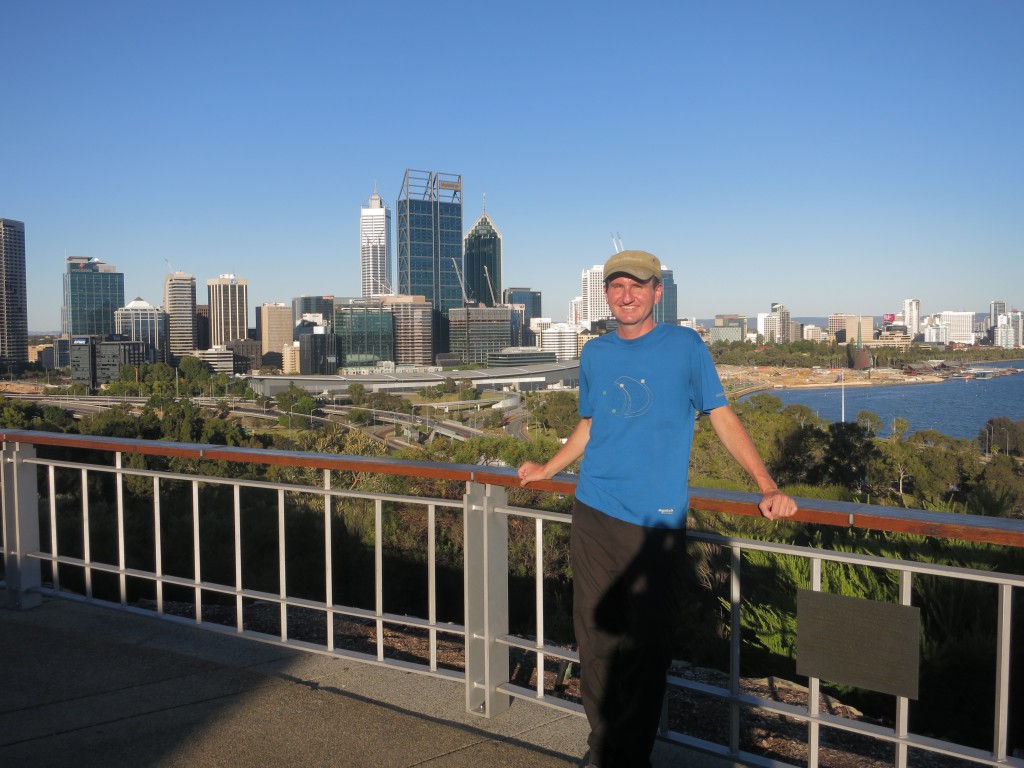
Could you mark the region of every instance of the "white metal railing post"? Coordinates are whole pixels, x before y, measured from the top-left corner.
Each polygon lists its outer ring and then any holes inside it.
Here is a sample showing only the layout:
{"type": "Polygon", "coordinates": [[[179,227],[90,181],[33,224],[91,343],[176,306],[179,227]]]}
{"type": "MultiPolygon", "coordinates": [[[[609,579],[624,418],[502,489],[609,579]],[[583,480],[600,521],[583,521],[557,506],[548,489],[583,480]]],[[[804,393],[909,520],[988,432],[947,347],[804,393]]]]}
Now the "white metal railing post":
{"type": "Polygon", "coordinates": [[[25,460],[35,458],[34,445],[4,443],[0,456],[3,491],[2,500],[5,567],[9,608],[24,609],[36,607],[41,604],[41,565],[39,559],[28,557],[30,553],[38,552],[40,547],[39,507],[36,468],[25,460]]]}
{"type": "Polygon", "coordinates": [[[498,692],[497,687],[509,683],[509,647],[497,640],[508,633],[508,518],[493,510],[506,504],[505,488],[470,481],[464,499],[464,590],[466,674],[466,706],[468,712],[490,717],[508,709],[512,697],[498,692]]]}

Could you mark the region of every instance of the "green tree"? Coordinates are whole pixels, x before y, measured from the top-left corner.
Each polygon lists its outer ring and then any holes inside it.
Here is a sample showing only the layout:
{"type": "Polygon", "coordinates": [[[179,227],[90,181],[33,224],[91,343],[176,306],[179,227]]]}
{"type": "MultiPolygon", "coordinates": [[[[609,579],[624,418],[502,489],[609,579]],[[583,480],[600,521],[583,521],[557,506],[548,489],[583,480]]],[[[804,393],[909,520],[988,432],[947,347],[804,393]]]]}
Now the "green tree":
{"type": "Polygon", "coordinates": [[[348,388],[347,393],[353,405],[358,406],[364,405],[367,401],[367,391],[365,386],[360,383],[351,383],[348,388]]]}
{"type": "Polygon", "coordinates": [[[179,377],[183,378],[190,383],[205,380],[210,375],[206,364],[194,356],[186,355],[181,358],[178,365],[179,377]]]}

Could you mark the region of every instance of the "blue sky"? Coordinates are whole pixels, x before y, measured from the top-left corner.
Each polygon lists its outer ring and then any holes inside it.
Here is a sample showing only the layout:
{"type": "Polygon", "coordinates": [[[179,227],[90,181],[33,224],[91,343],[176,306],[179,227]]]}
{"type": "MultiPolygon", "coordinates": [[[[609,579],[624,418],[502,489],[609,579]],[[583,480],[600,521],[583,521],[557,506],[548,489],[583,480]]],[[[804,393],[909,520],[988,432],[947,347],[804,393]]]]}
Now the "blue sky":
{"type": "Polygon", "coordinates": [[[64,255],[98,257],[125,272],[126,296],[160,304],[166,266],[196,274],[198,284],[227,271],[250,280],[250,306],[306,294],[358,294],[358,214],[375,186],[393,207],[406,167],[463,174],[467,232],[481,212],[482,198],[504,238],[504,283],[543,291],[544,313],[560,321],[580,287],[580,271],[611,256],[613,231],[630,247],[651,250],[676,272],[680,314],[706,318],[718,312],[762,313],[779,300],[796,316],[899,311],[903,297],[921,298],[923,312],[986,308],[993,298],[1024,308],[1024,3],[1013,0],[740,1],[659,3],[313,2],[146,2],[42,0],[7,4],[3,13],[0,215],[26,222],[30,330],[58,330],[64,255]]]}

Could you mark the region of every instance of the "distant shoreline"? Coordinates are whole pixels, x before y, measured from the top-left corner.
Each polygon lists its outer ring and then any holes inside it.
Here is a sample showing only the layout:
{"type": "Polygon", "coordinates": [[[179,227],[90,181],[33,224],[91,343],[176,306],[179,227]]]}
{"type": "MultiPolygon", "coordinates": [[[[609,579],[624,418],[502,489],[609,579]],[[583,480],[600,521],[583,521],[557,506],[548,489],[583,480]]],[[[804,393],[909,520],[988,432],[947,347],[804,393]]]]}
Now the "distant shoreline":
{"type": "MultiPolygon", "coordinates": [[[[931,374],[906,374],[902,370],[884,369],[868,369],[860,371],[836,368],[825,369],[821,368],[812,369],[756,366],[738,366],[724,365],[717,368],[728,395],[738,399],[755,393],[799,389],[810,390],[855,387],[901,386],[942,383],[958,376],[931,374]]],[[[1003,360],[990,363],[978,363],[971,367],[1004,367],[1008,364],[1024,362],[1020,360],[1003,360]]],[[[997,375],[1018,375],[1015,373],[1005,373],[997,375]]]]}

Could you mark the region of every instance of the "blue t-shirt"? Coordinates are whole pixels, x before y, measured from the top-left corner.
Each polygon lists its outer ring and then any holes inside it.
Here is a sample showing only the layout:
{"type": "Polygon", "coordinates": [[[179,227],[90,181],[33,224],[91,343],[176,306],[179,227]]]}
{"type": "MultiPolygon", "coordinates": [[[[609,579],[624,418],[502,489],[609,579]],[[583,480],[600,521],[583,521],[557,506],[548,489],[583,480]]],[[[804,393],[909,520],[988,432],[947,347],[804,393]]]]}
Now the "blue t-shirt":
{"type": "Polygon", "coordinates": [[[583,348],[580,364],[580,416],[591,419],[589,438],[581,465],[581,477],[575,494],[580,501],[615,518],[646,527],[683,528],[688,507],[688,471],[696,412],[707,412],[728,403],[706,345],[692,329],[660,324],[638,339],[623,339],[614,332],[588,342],[583,348]]]}

